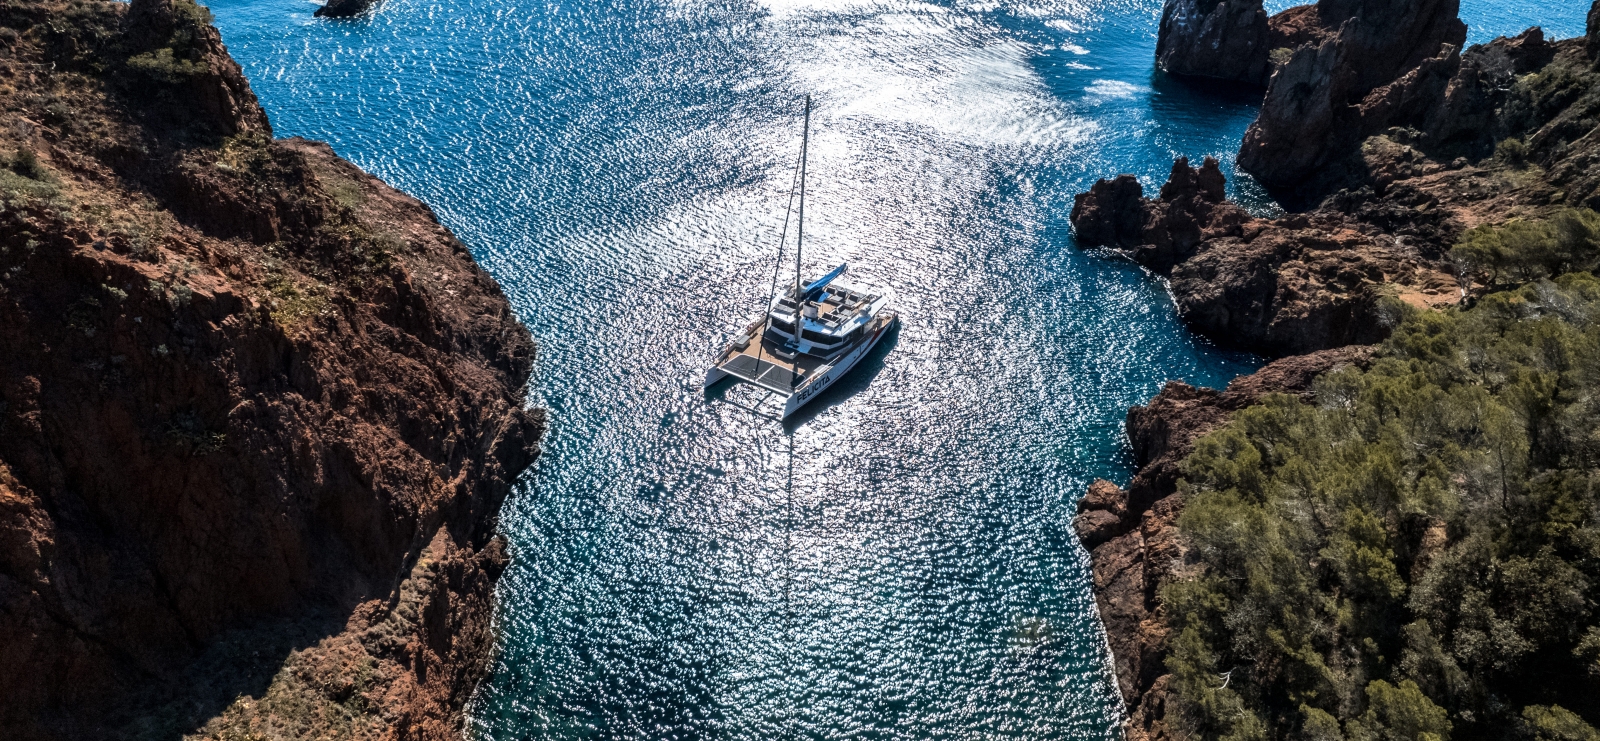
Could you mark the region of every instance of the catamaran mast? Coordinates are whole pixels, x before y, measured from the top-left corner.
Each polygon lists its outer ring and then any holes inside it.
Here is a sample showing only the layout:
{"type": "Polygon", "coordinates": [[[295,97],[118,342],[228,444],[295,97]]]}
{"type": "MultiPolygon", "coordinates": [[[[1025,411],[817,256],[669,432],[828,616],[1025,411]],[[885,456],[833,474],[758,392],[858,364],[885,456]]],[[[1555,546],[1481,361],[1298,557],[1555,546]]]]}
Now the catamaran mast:
{"type": "Polygon", "coordinates": [[[796,303],[795,346],[798,350],[802,337],[803,323],[801,260],[803,241],[805,194],[806,172],[809,132],[809,117],[811,109],[811,98],[809,94],[805,98],[803,133],[801,159],[799,203],[796,254],[796,270],[795,281],[796,303]]]}

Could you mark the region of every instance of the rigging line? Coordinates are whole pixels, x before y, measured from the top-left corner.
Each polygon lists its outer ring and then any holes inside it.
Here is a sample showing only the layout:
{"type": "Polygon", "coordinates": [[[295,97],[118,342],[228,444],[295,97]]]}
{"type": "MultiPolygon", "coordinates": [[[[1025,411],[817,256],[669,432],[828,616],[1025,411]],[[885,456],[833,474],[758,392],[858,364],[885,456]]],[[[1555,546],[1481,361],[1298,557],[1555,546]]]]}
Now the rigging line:
{"type": "Polygon", "coordinates": [[[809,138],[809,123],[812,107],[811,95],[807,94],[805,100],[802,145],[800,158],[796,253],[795,298],[796,303],[794,337],[795,363],[790,380],[791,395],[799,381],[799,367],[798,358],[803,340],[804,323],[801,266],[803,243],[805,200],[809,138]]]}
{"type": "MultiPolygon", "coordinates": [[[[768,300],[764,306],[763,311],[767,313],[766,322],[770,324],[770,315],[772,303],[775,299],[776,285],[783,263],[783,250],[786,239],[788,222],[793,210],[796,188],[800,175],[800,162],[805,155],[803,147],[792,176],[788,202],[782,227],[780,231],[780,239],[777,252],[777,257],[768,300]]],[[[756,372],[760,373],[760,364],[764,348],[765,328],[760,335],[753,340],[757,343],[756,372]]]]}

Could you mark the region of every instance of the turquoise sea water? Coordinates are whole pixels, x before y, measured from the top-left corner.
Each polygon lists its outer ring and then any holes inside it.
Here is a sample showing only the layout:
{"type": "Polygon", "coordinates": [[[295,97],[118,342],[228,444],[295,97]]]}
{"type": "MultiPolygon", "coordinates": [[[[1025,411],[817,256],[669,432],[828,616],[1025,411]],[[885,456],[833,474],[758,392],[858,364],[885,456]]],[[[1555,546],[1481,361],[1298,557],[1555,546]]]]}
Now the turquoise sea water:
{"type": "MultiPolygon", "coordinates": [[[[212,11],[280,134],[312,137],[430,204],[500,281],[541,347],[533,394],[553,415],[545,455],[506,506],[501,525],[516,555],[500,586],[502,644],[496,669],[474,703],[472,727],[486,738],[1112,739],[1120,712],[1091,595],[1086,555],[1069,529],[1076,498],[1094,477],[1127,478],[1121,417],[1174,377],[1217,387],[1260,361],[1215,349],[1184,331],[1161,284],[1128,263],[1075,249],[1067,224],[1072,195],[1099,177],[1127,171],[1159,183],[1175,155],[1230,157],[1255,110],[1249,95],[1201,93],[1152,74],[1158,0],[1045,0],[1041,2],[571,0],[390,0],[370,19],[324,22],[301,0],[213,0],[212,11]],[[805,92],[816,96],[806,262],[812,274],[849,259],[853,274],[896,288],[904,329],[796,424],[782,426],[704,396],[698,379],[722,339],[757,313],[770,284],[805,92]]],[[[1568,3],[1468,0],[1464,11],[1476,42],[1541,21],[1558,37],[1581,33],[1583,8],[1568,3]]],[[[1270,209],[1254,190],[1234,180],[1235,197],[1270,209]]]]}

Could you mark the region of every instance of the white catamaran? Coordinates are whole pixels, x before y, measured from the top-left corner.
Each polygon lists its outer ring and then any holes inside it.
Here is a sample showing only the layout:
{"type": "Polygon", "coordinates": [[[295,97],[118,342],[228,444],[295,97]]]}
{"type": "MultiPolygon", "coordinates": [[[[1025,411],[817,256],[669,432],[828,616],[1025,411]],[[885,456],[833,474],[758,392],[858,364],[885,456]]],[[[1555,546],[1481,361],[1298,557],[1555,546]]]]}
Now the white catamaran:
{"type": "MultiPolygon", "coordinates": [[[[898,322],[898,315],[886,308],[890,298],[888,292],[848,286],[838,280],[848,269],[843,263],[816,281],[801,283],[801,251],[804,229],[806,168],[811,102],[807,95],[799,169],[799,201],[794,286],[783,295],[772,298],[765,316],[752,323],[720,353],[702,385],[706,388],[730,376],[768,390],[783,400],[782,418],[787,418],[856,366],[898,322]]],[[[782,260],[782,240],[778,259],[782,260]]]]}

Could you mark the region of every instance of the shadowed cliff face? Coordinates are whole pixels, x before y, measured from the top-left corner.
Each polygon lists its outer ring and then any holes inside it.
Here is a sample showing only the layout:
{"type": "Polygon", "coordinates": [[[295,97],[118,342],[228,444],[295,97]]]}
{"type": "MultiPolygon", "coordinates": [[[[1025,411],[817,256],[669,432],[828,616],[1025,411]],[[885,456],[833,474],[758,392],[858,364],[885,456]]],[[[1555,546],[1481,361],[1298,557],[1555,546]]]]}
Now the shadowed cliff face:
{"type": "Polygon", "coordinates": [[[491,648],[492,584],[506,558],[493,521],[514,479],[535,457],[544,418],[522,406],[534,348],[495,284],[425,206],[358,170],[317,142],[272,139],[270,125],[202,9],[184,0],[135,0],[131,6],[113,2],[23,2],[0,8],[0,116],[0,408],[0,724],[11,738],[99,738],[109,733],[160,736],[191,732],[319,735],[331,727],[410,739],[452,737],[491,648]]]}
{"type": "Polygon", "coordinates": [[[1270,76],[1270,34],[1267,15],[1260,0],[1169,0],[1164,6],[1159,28],[1156,56],[1158,68],[1170,74],[1260,85],[1270,76]]]}
{"type": "Polygon", "coordinates": [[[1360,125],[1351,123],[1350,109],[1375,88],[1386,85],[1440,52],[1461,49],[1466,37],[1466,27],[1458,18],[1459,0],[1323,0],[1316,5],[1316,37],[1295,50],[1270,77],[1261,113],[1246,133],[1239,154],[1239,166],[1270,187],[1289,188],[1311,178],[1361,138],[1360,125]]]}
{"type": "Polygon", "coordinates": [[[1268,18],[1260,0],[1168,0],[1164,5],[1156,55],[1159,68],[1176,75],[1274,87],[1283,95],[1323,98],[1334,92],[1365,91],[1389,82],[1438,52],[1444,43],[1460,48],[1466,37],[1466,27],[1457,18],[1460,0],[1322,0],[1312,5],[1297,6],[1268,18]],[[1336,56],[1341,74],[1329,77],[1329,85],[1315,90],[1304,89],[1307,70],[1331,71],[1336,56]],[[1295,63],[1293,51],[1318,47],[1338,38],[1337,54],[1310,55],[1314,61],[1295,63]],[[1292,70],[1281,84],[1273,80],[1275,71],[1292,70]]]}

